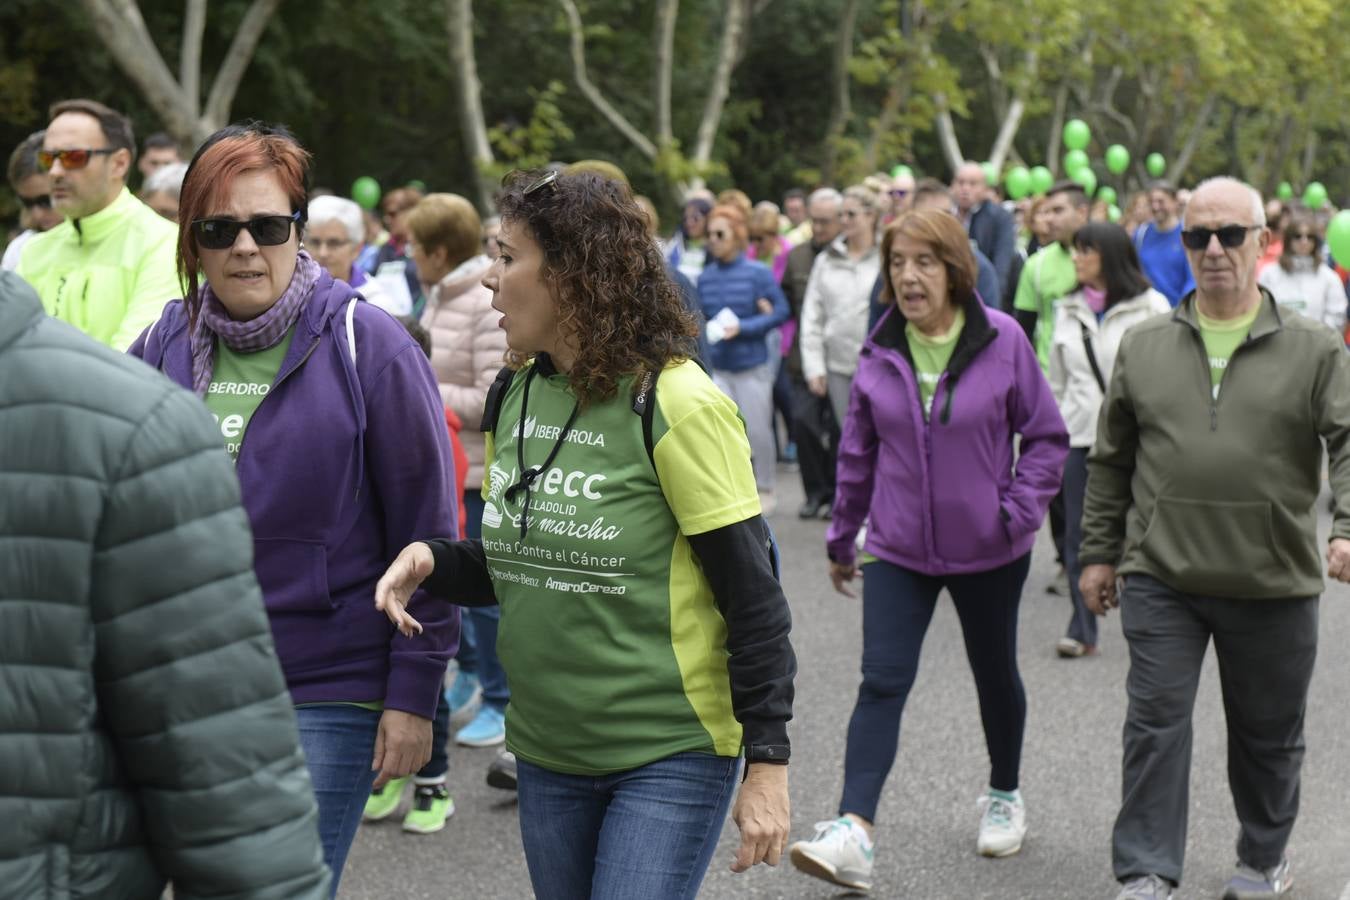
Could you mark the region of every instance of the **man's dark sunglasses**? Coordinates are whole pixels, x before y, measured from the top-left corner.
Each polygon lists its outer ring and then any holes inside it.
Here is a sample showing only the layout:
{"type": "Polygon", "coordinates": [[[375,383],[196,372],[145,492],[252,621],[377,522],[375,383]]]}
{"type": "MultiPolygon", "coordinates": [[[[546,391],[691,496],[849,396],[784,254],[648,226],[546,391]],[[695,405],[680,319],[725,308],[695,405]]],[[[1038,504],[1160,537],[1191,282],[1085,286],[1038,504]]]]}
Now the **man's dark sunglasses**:
{"type": "Polygon", "coordinates": [[[50,194],[43,194],[32,197],[25,197],[19,194],[18,199],[23,207],[30,210],[36,208],[50,209],[52,204],[50,194]]]}
{"type": "Polygon", "coordinates": [[[45,150],[38,151],[37,158],[39,168],[43,171],[49,171],[56,160],[59,160],[65,170],[77,170],[86,167],[94,155],[103,155],[115,153],[118,148],[102,148],[100,149],[71,149],[51,151],[45,150]]]}
{"type": "Polygon", "coordinates": [[[259,216],[245,222],[224,218],[209,218],[194,220],[191,225],[200,246],[205,249],[218,250],[228,249],[233,246],[241,229],[247,229],[258,246],[273,246],[285,243],[290,237],[292,223],[300,221],[301,213],[297,211],[289,215],[279,215],[259,216]]]}
{"type": "Polygon", "coordinates": [[[1242,245],[1250,231],[1259,230],[1264,226],[1227,225],[1217,229],[1199,228],[1184,229],[1181,233],[1182,244],[1187,248],[1198,251],[1205,250],[1209,245],[1211,238],[1217,236],[1222,247],[1231,249],[1242,245]]]}

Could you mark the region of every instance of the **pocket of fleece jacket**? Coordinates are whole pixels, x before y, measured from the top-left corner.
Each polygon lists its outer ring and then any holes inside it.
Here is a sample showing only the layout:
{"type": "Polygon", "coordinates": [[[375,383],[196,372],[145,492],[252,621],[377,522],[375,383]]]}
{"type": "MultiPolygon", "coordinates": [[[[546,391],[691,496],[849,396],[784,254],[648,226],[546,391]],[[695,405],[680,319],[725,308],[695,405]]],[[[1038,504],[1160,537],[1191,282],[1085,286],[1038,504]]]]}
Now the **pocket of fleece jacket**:
{"type": "Polygon", "coordinates": [[[255,571],[264,596],[265,606],[269,612],[319,612],[335,609],[328,585],[326,551],[322,542],[275,538],[255,538],[255,571]]]}
{"type": "Polygon", "coordinates": [[[1265,585],[1287,581],[1292,566],[1276,541],[1271,505],[1264,501],[1210,501],[1160,496],[1139,547],[1146,559],[1156,567],[1158,578],[1175,589],[1187,593],[1238,597],[1261,595],[1265,585]]]}
{"type": "Polygon", "coordinates": [[[973,479],[959,484],[951,484],[937,490],[934,498],[935,514],[935,542],[938,555],[942,560],[952,562],[969,562],[1004,558],[1011,548],[1009,533],[1003,518],[999,494],[996,486],[991,482],[973,479]]]}

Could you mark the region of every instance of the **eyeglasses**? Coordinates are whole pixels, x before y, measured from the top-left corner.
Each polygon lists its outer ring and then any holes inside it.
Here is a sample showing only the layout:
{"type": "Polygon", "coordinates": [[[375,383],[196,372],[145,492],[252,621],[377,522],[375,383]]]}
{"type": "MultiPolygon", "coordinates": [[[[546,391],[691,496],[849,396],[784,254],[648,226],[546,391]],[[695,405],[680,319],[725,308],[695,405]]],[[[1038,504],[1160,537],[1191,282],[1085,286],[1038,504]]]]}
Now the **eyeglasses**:
{"type": "Polygon", "coordinates": [[[907,197],[912,191],[905,189],[890,189],[890,196],[900,199],[907,197]]]}
{"type": "Polygon", "coordinates": [[[711,239],[722,240],[730,237],[730,233],[724,230],[709,230],[708,235],[711,239]]]}
{"type": "Polygon", "coordinates": [[[205,249],[222,250],[232,248],[241,229],[247,229],[257,246],[275,246],[285,243],[290,237],[292,223],[300,221],[301,213],[297,211],[289,215],[273,215],[256,217],[245,222],[224,218],[208,218],[195,220],[190,224],[200,246],[205,249]]]}
{"type": "Polygon", "coordinates": [[[523,190],[523,196],[529,196],[546,187],[551,187],[556,194],[557,189],[556,182],[559,174],[555,170],[547,173],[533,182],[523,190]]]}
{"type": "Polygon", "coordinates": [[[1260,230],[1263,226],[1226,225],[1217,229],[1199,228],[1186,229],[1181,232],[1182,243],[1188,249],[1197,251],[1206,250],[1212,238],[1217,236],[1222,247],[1230,249],[1235,248],[1243,244],[1248,233],[1255,230],[1260,230]]]}
{"type": "Polygon", "coordinates": [[[78,170],[87,167],[93,155],[105,155],[115,153],[118,148],[102,148],[100,149],[71,149],[51,151],[45,150],[38,151],[37,158],[39,168],[43,171],[49,171],[53,165],[55,161],[59,160],[64,170],[78,170]]]}
{"type": "MultiPolygon", "coordinates": [[[[320,251],[335,251],[352,243],[350,239],[319,239],[306,237],[305,242],[308,247],[316,249],[320,251]]],[[[264,242],[258,240],[257,233],[254,233],[255,241],[261,244],[264,242]]],[[[276,243],[284,242],[285,238],[283,240],[276,243]]]]}
{"type": "Polygon", "coordinates": [[[1314,241],[1319,240],[1317,236],[1311,233],[1302,232],[1294,235],[1292,239],[1295,240],[1310,240],[1314,241]]]}
{"type": "Polygon", "coordinates": [[[19,200],[24,209],[32,209],[36,208],[51,209],[51,198],[49,194],[42,194],[32,197],[25,197],[22,195],[18,195],[19,200]]]}

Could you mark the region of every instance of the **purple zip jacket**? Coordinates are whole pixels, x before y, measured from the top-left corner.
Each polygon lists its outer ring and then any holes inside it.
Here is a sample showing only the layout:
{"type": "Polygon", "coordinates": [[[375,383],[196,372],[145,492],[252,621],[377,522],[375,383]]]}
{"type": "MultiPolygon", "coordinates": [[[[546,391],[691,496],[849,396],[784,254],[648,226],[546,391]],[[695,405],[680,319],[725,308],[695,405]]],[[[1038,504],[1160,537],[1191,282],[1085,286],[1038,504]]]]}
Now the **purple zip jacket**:
{"type": "MultiPolygon", "coordinates": [[[[297,320],[295,334],[274,384],[253,415],[240,448],[236,471],[254,535],[256,574],[262,590],[280,660],[294,703],[383,701],[385,707],[433,719],[447,664],[459,644],[459,610],[420,593],[413,598],[411,613],[425,626],[422,635],[405,639],[374,606],[374,585],[401,549],[412,541],[457,534],[456,487],[448,433],[434,375],[423,353],[399,323],[383,311],[360,300],[353,311],[357,361],[353,367],[346,331],[346,305],[358,292],[324,272],[297,320]]],[[[192,384],[186,311],[181,300],[174,300],[129,350],[186,388],[192,384]]]]}
{"type": "Polygon", "coordinates": [[[1067,431],[1031,345],[1016,320],[975,300],[965,304],[966,323],[950,362],[936,386],[930,421],[925,421],[916,377],[904,332],[905,319],[891,306],[863,345],[838,453],[837,486],[827,545],[831,560],[845,564],[855,561],[855,539],[860,526],[867,520],[866,552],[891,563],[931,576],[987,571],[1008,564],[1030,551],[1048,506],[1059,489],[1069,443],[1067,431]],[[1014,436],[1022,436],[1014,469],[1014,436]]]}

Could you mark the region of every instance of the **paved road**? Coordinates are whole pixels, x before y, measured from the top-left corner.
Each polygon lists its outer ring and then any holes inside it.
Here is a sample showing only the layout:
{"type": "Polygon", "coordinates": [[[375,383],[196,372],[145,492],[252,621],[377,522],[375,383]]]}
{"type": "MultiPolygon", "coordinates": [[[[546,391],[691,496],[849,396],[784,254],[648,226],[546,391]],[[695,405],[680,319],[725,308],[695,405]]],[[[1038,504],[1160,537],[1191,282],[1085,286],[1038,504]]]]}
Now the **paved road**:
{"type": "MultiPolygon", "coordinates": [[[[1114,897],[1109,838],[1119,793],[1120,732],[1124,711],[1125,648],[1116,616],[1105,623],[1100,657],[1069,661],[1056,659],[1052,647],[1068,620],[1068,601],[1043,591],[1052,574],[1053,554],[1042,534],[1022,605],[1020,660],[1030,705],[1022,777],[1031,828],[1023,853],[1008,860],[986,860],[975,855],[976,801],[989,776],[975,693],[951,604],[941,604],[927,638],[919,678],[905,713],[900,754],[882,799],[873,897],[916,900],[1085,900],[1114,897]]],[[[830,590],[823,560],[823,524],[795,518],[800,489],[795,476],[783,472],[781,512],[771,520],[784,548],[784,582],[795,614],[794,641],[800,661],[792,765],[793,839],[809,836],[814,822],[832,817],[841,787],[845,728],[858,683],[860,607],[830,590]]],[[[495,751],[452,749],[451,786],[458,810],[442,833],[422,838],[401,834],[396,822],[362,827],[349,860],[339,896],[347,900],[398,898],[529,898],[531,893],[518,836],[514,804],[482,781],[495,751]]],[[[1321,654],[1311,693],[1302,810],[1291,848],[1296,876],[1295,900],[1350,900],[1350,691],[1350,589],[1336,586],[1323,599],[1321,654]]],[[[1218,897],[1234,860],[1235,819],[1225,780],[1225,740],[1216,669],[1211,652],[1197,705],[1187,872],[1177,900],[1218,897]]],[[[841,894],[784,866],[735,876],[727,870],[736,846],[736,829],[727,824],[701,898],[831,898],[841,894]]]]}

